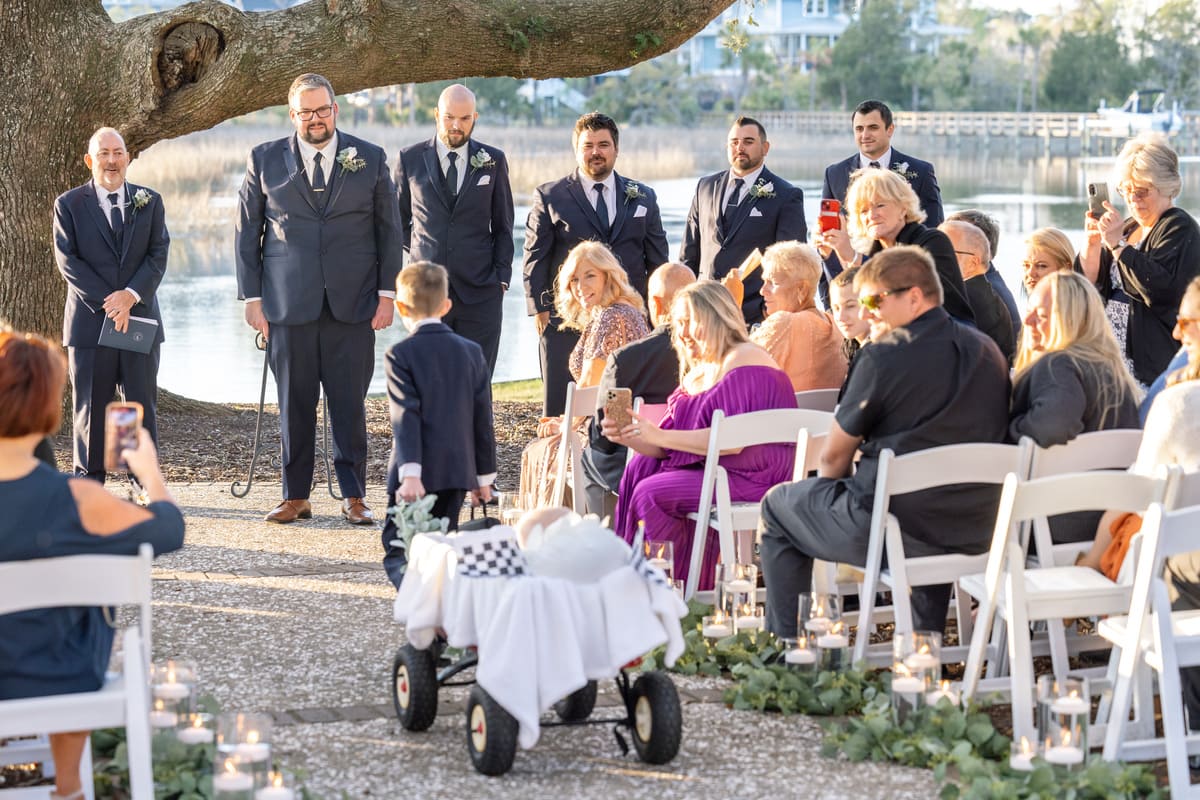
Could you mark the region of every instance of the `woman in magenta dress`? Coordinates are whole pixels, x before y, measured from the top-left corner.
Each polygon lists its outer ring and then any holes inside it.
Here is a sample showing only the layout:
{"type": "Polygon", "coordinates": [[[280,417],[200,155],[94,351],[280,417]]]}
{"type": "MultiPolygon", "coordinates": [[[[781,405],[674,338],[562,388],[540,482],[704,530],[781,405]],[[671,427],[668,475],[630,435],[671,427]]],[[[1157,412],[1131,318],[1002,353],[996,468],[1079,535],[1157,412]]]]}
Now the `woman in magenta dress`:
{"type": "MultiPolygon", "coordinates": [[[[680,357],[682,378],[680,387],[668,398],[666,414],[658,425],[636,415],[632,424],[620,430],[607,419],[603,429],[607,437],[636,451],[621,480],[614,530],[627,541],[633,541],[639,520],[645,522],[646,540],[673,542],[676,578],[686,581],[696,523],[685,516],[698,510],[710,424],[715,411],[720,409],[728,416],[769,409],[795,408],[795,396],[789,379],[763,348],[749,342],[741,313],[727,290],[715,281],[701,281],[680,291],[672,306],[673,339],[680,357]]],[[[758,501],[775,484],[791,479],[795,445],[773,444],[749,447],[721,456],[720,463],[728,473],[732,499],[736,502],[758,501]]],[[[720,549],[716,535],[708,535],[699,588],[711,589],[720,549]]]]}

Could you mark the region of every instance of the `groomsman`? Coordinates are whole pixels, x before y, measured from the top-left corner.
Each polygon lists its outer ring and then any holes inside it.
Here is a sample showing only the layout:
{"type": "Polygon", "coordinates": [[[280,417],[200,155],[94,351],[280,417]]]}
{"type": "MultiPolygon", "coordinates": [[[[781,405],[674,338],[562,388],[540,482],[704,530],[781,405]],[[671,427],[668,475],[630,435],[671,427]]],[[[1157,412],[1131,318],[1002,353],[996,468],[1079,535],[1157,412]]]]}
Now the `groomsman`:
{"type": "Polygon", "coordinates": [[[560,267],[570,250],[582,241],[591,240],[607,244],[623,267],[633,287],[645,298],[648,274],[668,260],[668,248],[655,193],[647,186],[619,175],[614,169],[618,153],[619,133],[616,123],[608,116],[593,111],[577,119],[571,140],[579,168],[563,178],[537,187],[527,222],[524,249],[524,278],[528,313],[534,317],[540,340],[540,360],[544,389],[543,414],[550,416],[562,414],[567,384],[572,380],[566,363],[579,337],[576,332],[558,329],[561,321],[554,308],[554,283],[560,267]]]}
{"type": "Polygon", "coordinates": [[[56,262],[68,286],[63,325],[63,343],[67,347],[74,405],[74,474],[104,482],[105,407],[119,387],[124,400],[143,404],[143,424],[157,442],[156,415],[157,375],[163,333],[156,291],[166,269],[169,245],[162,198],[151,190],[126,182],[125,175],[130,160],[122,137],[114,128],[102,127],[92,135],[84,161],[92,173],[92,180],[57,197],[54,207],[54,241],[56,262]],[[98,345],[104,318],[112,319],[117,332],[127,332],[131,316],[153,319],[159,324],[148,354],[98,345]]]}
{"type": "Polygon", "coordinates": [[[490,375],[494,372],[501,333],[503,297],[511,281],[513,253],[513,201],[505,155],[500,149],[471,139],[477,117],[475,93],[459,83],[446,88],[439,97],[435,138],[401,150],[395,171],[404,246],[410,262],[427,261],[443,266],[448,270],[451,309],[442,319],[454,332],[481,345],[490,375]]]}
{"type": "Polygon", "coordinates": [[[375,332],[392,324],[394,289],[402,258],[400,223],[395,190],[382,148],[337,130],[338,108],[331,83],[322,76],[310,73],[299,76],[288,91],[289,115],[296,132],[293,136],[261,144],[251,151],[241,192],[236,237],[236,261],[239,297],[245,301],[245,321],[268,340],[268,358],[277,381],[281,429],[283,500],[267,517],[269,522],[286,523],[311,516],[310,494],[315,452],[316,408],[322,386],[329,403],[335,471],[343,497],[342,515],[353,524],[374,524],[374,514],[365,502],[367,444],[364,403],[374,366],[375,332]]]}
{"type": "MultiPolygon", "coordinates": [[[[770,148],[765,129],[758,121],[749,117],[738,117],[729,132],[726,150],[731,169],[701,178],[688,215],[680,260],[702,278],[720,279],[737,267],[756,249],[762,251],[778,241],[793,240],[804,241],[807,237],[802,191],[767,169],[764,160],[770,148]]],[[[764,318],[761,269],[744,278],[743,316],[748,324],[759,322],[764,318]]]]}

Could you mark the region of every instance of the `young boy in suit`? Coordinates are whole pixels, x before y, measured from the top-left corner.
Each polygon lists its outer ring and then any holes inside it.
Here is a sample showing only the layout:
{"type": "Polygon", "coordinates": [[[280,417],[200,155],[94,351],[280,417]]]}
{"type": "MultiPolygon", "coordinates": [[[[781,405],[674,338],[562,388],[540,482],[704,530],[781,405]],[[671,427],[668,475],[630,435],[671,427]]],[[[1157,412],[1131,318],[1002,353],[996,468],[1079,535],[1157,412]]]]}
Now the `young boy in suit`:
{"type": "MultiPolygon", "coordinates": [[[[455,529],[466,492],[471,493],[473,503],[490,500],[496,472],[496,456],[489,371],[479,345],[454,333],[441,319],[450,309],[447,272],[443,267],[427,262],[414,262],[402,269],[397,281],[396,307],[410,335],[390,348],[385,356],[393,440],[387,475],[388,505],[395,505],[399,500],[414,501],[428,493],[438,495],[431,514],[449,519],[449,529],[455,529]]],[[[383,530],[384,565],[390,579],[398,588],[407,562],[403,550],[389,544],[399,533],[390,515],[383,530]]]]}

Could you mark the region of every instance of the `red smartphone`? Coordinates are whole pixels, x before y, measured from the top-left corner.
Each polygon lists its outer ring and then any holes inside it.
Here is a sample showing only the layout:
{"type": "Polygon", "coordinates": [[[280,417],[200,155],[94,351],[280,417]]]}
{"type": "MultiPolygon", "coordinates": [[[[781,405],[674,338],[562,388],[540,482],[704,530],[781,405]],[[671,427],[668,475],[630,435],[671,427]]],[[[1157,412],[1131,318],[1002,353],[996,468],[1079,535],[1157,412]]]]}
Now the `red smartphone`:
{"type": "Polygon", "coordinates": [[[143,407],[139,402],[111,402],[106,406],[105,423],[105,470],[114,472],[128,469],[128,464],[119,456],[124,449],[136,449],[138,442],[138,431],[142,427],[143,407]]]}
{"type": "Polygon", "coordinates": [[[820,207],[819,224],[819,230],[823,233],[841,228],[841,202],[835,199],[822,199],[820,207]]]}

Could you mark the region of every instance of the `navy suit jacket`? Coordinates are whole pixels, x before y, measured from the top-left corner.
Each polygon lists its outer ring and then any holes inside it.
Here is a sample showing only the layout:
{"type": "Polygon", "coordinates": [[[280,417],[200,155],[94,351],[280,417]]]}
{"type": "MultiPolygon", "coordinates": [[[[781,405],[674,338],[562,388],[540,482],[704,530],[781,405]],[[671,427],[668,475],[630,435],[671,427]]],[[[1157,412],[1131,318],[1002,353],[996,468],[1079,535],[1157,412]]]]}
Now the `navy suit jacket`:
{"type": "MultiPolygon", "coordinates": [[[[927,217],[923,224],[929,227],[936,227],[944,221],[944,214],[939,187],[933,165],[928,162],[903,154],[893,148],[889,168],[899,173],[898,166],[908,164],[903,174],[914,190],[927,217]]],[[[860,157],[857,153],[847,159],[826,167],[822,192],[822,199],[836,199],[844,205],[851,174],[859,168],[860,157]]]]}
{"type": "Polygon", "coordinates": [[[527,221],[524,248],[524,278],[528,313],[532,315],[546,311],[554,312],[554,280],[569,251],[582,241],[592,240],[602,242],[610,248],[628,275],[630,283],[645,300],[649,273],[669,260],[667,240],[654,191],[645,184],[629,180],[616,173],[616,213],[609,231],[602,231],[593,198],[587,197],[576,171],[560,180],[543,184],[536,189],[527,221]],[[633,197],[631,187],[636,187],[637,197],[633,197]]]}
{"type": "Polygon", "coordinates": [[[454,295],[467,304],[494,299],[500,284],[510,284],[514,249],[513,234],[514,210],[506,157],[499,149],[471,140],[468,145],[468,163],[458,168],[467,170],[458,198],[452,201],[446,187],[437,152],[436,139],[412,145],[401,151],[397,160],[394,178],[397,189],[404,248],[411,261],[429,261],[446,267],[454,295]],[[471,167],[470,162],[484,149],[495,163],[484,167],[471,167]]]}
{"type": "Polygon", "coordinates": [[[109,221],[99,206],[94,183],[90,182],[59,195],[54,204],[54,237],[56,262],[68,285],[63,324],[63,342],[67,347],[96,348],[104,318],[103,303],[109,293],[129,287],[142,298],[130,311],[132,316],[153,318],[160,323],[156,342],[164,339],[156,291],[166,269],[169,239],[161,196],[151,190],[127,182],[123,248],[118,252],[109,221]],[[134,198],[140,190],[149,194],[149,201],[140,208],[135,208],[134,198]]]}
{"type": "Polygon", "coordinates": [[[338,130],[337,152],[353,147],[365,165],[351,172],[339,164],[329,169],[324,209],[312,199],[295,136],[261,144],[251,151],[241,191],[236,236],[236,266],[239,298],[260,297],[267,321],[274,324],[299,325],[318,320],[326,297],[334,317],[343,324],[368,322],[378,309],[378,290],[394,291],[403,256],[397,199],[383,149],[338,130]]]}
{"type": "MultiPolygon", "coordinates": [[[[729,174],[727,170],[700,179],[688,216],[679,259],[701,277],[719,279],[741,264],[754,249],[764,250],[779,241],[795,240],[803,242],[807,240],[802,191],[764,167],[755,185],[773,184],[774,197],[754,197],[750,192],[746,193],[728,227],[724,224],[722,212],[729,174]]],[[[745,282],[743,313],[748,321],[760,320],[763,315],[760,291],[762,283],[761,270],[756,270],[745,282]]]]}
{"type": "Polygon", "coordinates": [[[428,491],[478,488],[478,476],[496,472],[496,448],[493,427],[490,375],[479,345],[456,334],[443,323],[424,325],[388,350],[385,361],[393,440],[387,475],[387,490],[391,498],[400,484],[399,469],[405,463],[421,463],[421,481],[428,491]]]}

